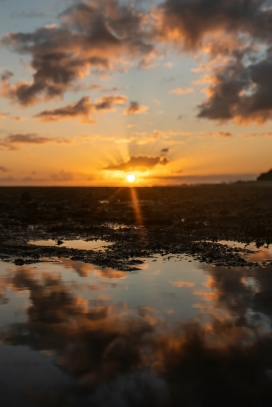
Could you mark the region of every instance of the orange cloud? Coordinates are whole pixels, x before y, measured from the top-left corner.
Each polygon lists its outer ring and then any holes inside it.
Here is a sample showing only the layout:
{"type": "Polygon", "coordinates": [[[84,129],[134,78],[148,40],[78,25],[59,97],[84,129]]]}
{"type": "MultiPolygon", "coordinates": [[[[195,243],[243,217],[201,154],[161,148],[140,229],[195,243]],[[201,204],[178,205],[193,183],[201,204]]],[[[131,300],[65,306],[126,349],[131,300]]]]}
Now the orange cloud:
{"type": "Polygon", "coordinates": [[[187,287],[185,288],[189,288],[194,287],[195,284],[191,282],[185,282],[181,281],[175,282],[169,281],[169,283],[173,286],[180,288],[187,287]]]}
{"type": "Polygon", "coordinates": [[[103,169],[108,170],[130,171],[136,170],[139,171],[144,171],[147,169],[153,168],[154,167],[158,164],[162,165],[166,165],[169,161],[166,157],[158,156],[159,157],[142,156],[139,156],[135,157],[131,157],[127,162],[115,165],[110,165],[103,169]]]}
{"type": "Polygon", "coordinates": [[[191,88],[179,88],[181,87],[174,89],[169,92],[169,94],[173,94],[180,95],[185,94],[192,93],[195,91],[191,88]]]}
{"type": "Polygon", "coordinates": [[[70,104],[58,109],[50,110],[46,110],[35,116],[38,119],[45,122],[52,122],[69,119],[80,118],[82,123],[96,123],[96,120],[91,117],[93,113],[99,112],[100,113],[104,113],[113,110],[114,105],[120,105],[124,104],[127,99],[126,96],[121,95],[119,96],[107,96],[103,97],[94,104],[91,103],[89,97],[84,97],[74,104],[70,104]]]}
{"type": "Polygon", "coordinates": [[[148,20],[144,14],[135,7],[125,4],[121,4],[117,1],[105,0],[101,2],[78,2],[61,13],[58,24],[44,26],[26,34],[21,32],[8,33],[2,38],[1,44],[17,52],[30,55],[31,59],[31,67],[34,71],[32,81],[28,82],[22,81],[12,84],[8,83],[13,74],[9,71],[2,76],[2,94],[19,103],[23,106],[32,105],[42,99],[47,100],[61,97],[68,90],[73,88],[77,81],[89,74],[90,70],[94,69],[98,72],[118,70],[125,68],[128,64],[123,60],[127,58],[138,64],[145,66],[154,54],[154,49],[151,36],[147,34],[148,20]]]}
{"type": "Polygon", "coordinates": [[[19,134],[11,134],[4,138],[0,139],[0,148],[5,148],[9,150],[17,150],[23,145],[41,145],[51,143],[63,144],[64,143],[70,143],[70,141],[66,139],[60,138],[52,138],[40,136],[34,133],[32,135],[31,133],[27,134],[21,134],[17,133],[19,134]]]}

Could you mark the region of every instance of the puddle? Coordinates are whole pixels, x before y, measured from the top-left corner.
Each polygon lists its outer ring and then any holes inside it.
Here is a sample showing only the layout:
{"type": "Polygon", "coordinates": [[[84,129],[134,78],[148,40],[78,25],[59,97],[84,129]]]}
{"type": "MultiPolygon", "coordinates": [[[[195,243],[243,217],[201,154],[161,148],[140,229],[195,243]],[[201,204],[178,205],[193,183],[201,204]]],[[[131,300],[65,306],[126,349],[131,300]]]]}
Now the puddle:
{"type": "Polygon", "coordinates": [[[224,241],[219,241],[218,243],[232,247],[240,249],[253,250],[251,251],[257,250],[255,243],[245,244],[247,243],[242,243],[234,241],[226,241],[222,240],[224,241]]]}
{"type": "Polygon", "coordinates": [[[272,260],[272,248],[269,248],[261,247],[254,253],[249,255],[247,258],[250,261],[258,262],[262,262],[268,260],[272,260]]]}
{"type": "Polygon", "coordinates": [[[193,261],[186,255],[146,258],[139,270],[128,273],[65,259],[53,263],[42,263],[19,267],[9,263],[0,262],[0,388],[2,405],[19,405],[25,407],[51,405],[88,406],[171,406],[182,405],[189,406],[234,405],[232,397],[238,397],[240,405],[246,405],[248,386],[236,386],[237,381],[248,384],[249,376],[255,392],[272,396],[271,383],[264,378],[272,369],[272,343],[271,328],[272,306],[272,267],[254,269],[214,267],[193,261]],[[202,384],[197,391],[195,387],[198,383],[202,384]]]}
{"type": "Polygon", "coordinates": [[[246,261],[257,262],[263,262],[267,260],[272,260],[272,248],[266,247],[265,246],[257,247],[255,243],[252,243],[248,244],[232,241],[219,241],[218,243],[222,244],[227,245],[230,247],[236,248],[244,250],[249,250],[254,252],[255,253],[250,253],[243,256],[248,260],[246,261]]]}
{"type": "Polygon", "coordinates": [[[113,245],[113,244],[114,243],[101,240],[93,240],[89,241],[79,240],[68,240],[60,241],[64,243],[58,244],[58,242],[54,240],[40,240],[36,241],[29,241],[29,244],[32,244],[38,246],[56,246],[69,248],[81,250],[92,250],[97,251],[102,250],[102,251],[107,247],[113,245]]]}
{"type": "MultiPolygon", "coordinates": [[[[126,303],[129,309],[148,307],[153,310],[156,314],[169,315],[171,320],[185,321],[194,317],[199,313],[194,304],[197,298],[198,303],[202,303],[195,291],[204,290],[208,294],[212,294],[211,290],[206,287],[208,278],[198,263],[185,260],[180,257],[172,257],[170,261],[162,257],[143,259],[145,263],[137,265],[138,271],[124,272],[108,268],[104,268],[62,258],[59,263],[39,263],[32,266],[20,267],[10,264],[1,263],[1,275],[5,276],[2,286],[8,281],[10,276],[16,273],[23,275],[26,271],[35,279],[41,279],[46,272],[51,276],[59,275],[68,287],[80,284],[80,288],[87,294],[86,300],[95,301],[103,296],[103,303],[114,305],[126,303]]],[[[23,291],[19,295],[15,295],[14,300],[27,301],[23,291]]],[[[11,305],[8,301],[7,309],[11,305]]]]}

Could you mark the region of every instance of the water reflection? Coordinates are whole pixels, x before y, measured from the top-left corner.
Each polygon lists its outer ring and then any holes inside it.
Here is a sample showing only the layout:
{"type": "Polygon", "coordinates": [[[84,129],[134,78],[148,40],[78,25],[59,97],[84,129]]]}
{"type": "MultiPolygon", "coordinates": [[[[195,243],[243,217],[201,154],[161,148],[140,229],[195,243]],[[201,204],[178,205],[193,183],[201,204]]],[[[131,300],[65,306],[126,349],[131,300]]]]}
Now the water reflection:
{"type": "Polygon", "coordinates": [[[272,249],[270,248],[261,247],[258,251],[248,256],[248,260],[251,261],[258,262],[262,262],[268,260],[272,260],[272,249]]]}
{"type": "Polygon", "coordinates": [[[101,240],[81,240],[83,239],[73,240],[56,241],[51,239],[50,239],[48,240],[41,240],[31,241],[28,243],[37,246],[50,246],[48,247],[56,246],[60,246],[73,249],[84,250],[94,250],[96,251],[101,250],[103,251],[105,247],[110,246],[114,243],[101,240]]]}
{"type": "Polygon", "coordinates": [[[147,259],[140,270],[129,273],[94,266],[64,259],[58,263],[42,263],[29,267],[0,263],[1,326],[0,367],[0,394],[5,406],[151,406],[270,406],[272,401],[272,344],[271,325],[272,303],[272,267],[258,269],[213,267],[187,261],[178,256],[167,261],[161,258],[147,259]]]}
{"type": "Polygon", "coordinates": [[[272,249],[267,246],[263,246],[263,242],[262,244],[253,243],[249,243],[247,244],[234,241],[219,241],[218,243],[231,247],[237,250],[250,262],[255,262],[260,263],[272,260],[272,249]],[[249,251],[249,253],[246,252],[249,251]]]}

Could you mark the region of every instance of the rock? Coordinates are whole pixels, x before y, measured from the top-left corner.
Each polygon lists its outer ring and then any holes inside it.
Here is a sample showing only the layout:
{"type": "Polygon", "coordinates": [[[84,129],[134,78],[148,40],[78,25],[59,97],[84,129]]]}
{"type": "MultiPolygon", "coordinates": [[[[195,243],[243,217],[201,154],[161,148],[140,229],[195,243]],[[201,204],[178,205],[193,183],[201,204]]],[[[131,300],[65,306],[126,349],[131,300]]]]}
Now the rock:
{"type": "Polygon", "coordinates": [[[16,259],[14,263],[15,263],[15,265],[19,266],[23,266],[25,263],[26,262],[22,259],[16,259]]]}

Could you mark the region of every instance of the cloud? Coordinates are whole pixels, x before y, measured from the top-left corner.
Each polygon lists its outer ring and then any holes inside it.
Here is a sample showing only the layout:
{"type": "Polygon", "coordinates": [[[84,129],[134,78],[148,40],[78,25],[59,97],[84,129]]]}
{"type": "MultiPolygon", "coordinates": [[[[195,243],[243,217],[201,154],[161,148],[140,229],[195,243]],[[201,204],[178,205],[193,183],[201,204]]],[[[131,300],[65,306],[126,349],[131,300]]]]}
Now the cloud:
{"type": "Polygon", "coordinates": [[[0,112],[0,120],[3,119],[9,119],[14,121],[19,122],[23,121],[23,118],[19,116],[14,116],[8,113],[6,113],[0,112]]]}
{"type": "MultiPolygon", "coordinates": [[[[239,124],[247,124],[252,122],[263,123],[272,118],[272,99],[269,90],[271,86],[272,58],[271,44],[272,38],[272,8],[267,7],[267,0],[249,0],[245,1],[227,0],[197,0],[192,2],[184,0],[166,0],[157,7],[157,24],[156,28],[159,41],[172,46],[180,52],[190,52],[197,56],[200,52],[208,53],[208,63],[200,70],[211,70],[208,76],[211,83],[207,90],[207,100],[200,104],[198,117],[221,122],[234,120],[239,124]]],[[[195,82],[201,83],[201,79],[195,82]]]]}
{"type": "Polygon", "coordinates": [[[135,170],[140,171],[144,171],[148,169],[152,169],[154,167],[159,164],[164,165],[168,164],[169,160],[165,157],[157,156],[158,157],[142,156],[139,156],[135,157],[130,157],[129,161],[115,165],[111,165],[103,169],[108,170],[129,171],[133,171],[135,170]]]}
{"type": "Polygon", "coordinates": [[[72,90],[74,91],[72,92],[80,92],[84,91],[93,90],[103,89],[103,86],[98,84],[93,84],[87,85],[83,83],[82,83],[75,85],[72,90]]]}
{"type": "MultiPolygon", "coordinates": [[[[154,7],[149,4],[141,8],[141,1],[133,1],[133,6],[117,0],[102,0],[98,2],[79,0],[60,14],[58,24],[41,27],[34,31],[25,33],[19,32],[7,33],[1,40],[1,44],[11,50],[29,57],[33,76],[31,82],[13,80],[13,73],[8,71],[1,76],[1,94],[24,106],[36,104],[41,100],[47,101],[56,98],[60,98],[69,90],[83,90],[86,85],[78,84],[80,80],[91,73],[99,75],[115,71],[126,71],[136,65],[149,68],[153,60],[162,54],[163,46],[177,53],[190,53],[198,60],[201,53],[207,54],[206,63],[198,68],[198,72],[208,70],[211,82],[207,90],[207,99],[199,105],[198,117],[221,122],[231,120],[243,125],[252,122],[263,123],[272,119],[271,96],[268,91],[271,86],[272,53],[271,49],[272,35],[272,8],[267,6],[267,0],[166,0],[154,7]]],[[[139,114],[148,110],[148,106],[142,106],[135,102],[131,102],[129,107],[124,111],[125,115],[139,114]]],[[[182,95],[193,92],[192,88],[177,88],[170,91],[170,94],[182,95]]],[[[60,118],[63,112],[57,111],[56,116],[60,118]]]]}
{"type": "Polygon", "coordinates": [[[220,45],[224,40],[224,33],[232,33],[238,37],[240,33],[248,34],[250,37],[267,42],[271,36],[271,9],[264,8],[266,0],[256,0],[239,1],[233,0],[197,0],[192,2],[185,0],[166,0],[158,6],[157,15],[158,22],[157,31],[161,40],[174,42],[185,50],[198,50],[203,44],[204,38],[211,34],[217,37],[221,37],[220,45]]]}
{"type": "Polygon", "coordinates": [[[99,112],[100,113],[104,113],[112,110],[115,105],[119,105],[124,104],[127,99],[126,96],[121,95],[119,96],[107,96],[103,97],[94,104],[90,100],[88,97],[83,97],[76,103],[67,105],[64,107],[52,110],[46,110],[35,116],[37,118],[42,121],[47,122],[51,122],[70,119],[76,118],[80,118],[82,123],[94,123],[97,121],[91,117],[93,113],[99,112]]]}
{"type": "Polygon", "coordinates": [[[8,172],[8,169],[6,167],[0,166],[0,172],[8,172]]]}
{"type": "Polygon", "coordinates": [[[60,138],[52,138],[40,136],[34,133],[25,134],[21,134],[17,133],[19,134],[11,134],[1,139],[0,140],[0,148],[4,148],[10,150],[17,150],[23,145],[41,145],[51,143],[55,143],[60,144],[65,143],[69,143],[69,140],[64,139],[60,138]]]}
{"type": "Polygon", "coordinates": [[[15,32],[6,34],[1,40],[2,45],[23,55],[29,55],[31,59],[30,65],[33,70],[33,77],[31,82],[18,82],[10,85],[11,73],[6,76],[2,83],[2,94],[24,106],[36,104],[41,98],[47,100],[60,97],[80,79],[89,74],[89,70],[108,71],[127,69],[125,58],[143,66],[154,53],[154,48],[150,40],[147,28],[148,22],[146,16],[136,7],[120,3],[116,0],[103,0],[99,2],[86,2],[80,1],[65,10],[59,17],[58,25],[44,26],[29,33],[15,32]]]}
{"type": "Polygon", "coordinates": [[[225,131],[220,131],[216,132],[199,132],[195,134],[198,135],[199,138],[206,137],[224,138],[230,138],[234,136],[232,133],[225,131]]]}
{"type": "Polygon", "coordinates": [[[161,155],[165,155],[168,154],[169,150],[169,148],[163,148],[161,151],[161,155]]]}
{"type": "Polygon", "coordinates": [[[169,92],[169,94],[173,94],[180,95],[185,94],[192,93],[195,91],[191,88],[179,88],[181,87],[174,89],[169,92]]]}
{"type": "Polygon", "coordinates": [[[199,106],[200,111],[197,117],[213,120],[226,121],[234,119],[239,124],[246,124],[251,122],[262,123],[272,119],[272,95],[270,91],[272,84],[272,54],[266,58],[256,63],[245,66],[238,61],[234,62],[218,72],[215,77],[214,83],[208,88],[208,92],[209,98],[199,106]]]}
{"type": "Polygon", "coordinates": [[[144,105],[139,105],[139,103],[135,101],[131,101],[129,107],[124,111],[124,115],[135,115],[143,113],[149,110],[149,107],[144,105]]]}
{"type": "Polygon", "coordinates": [[[115,86],[116,87],[102,89],[101,91],[104,92],[116,92],[120,90],[122,88],[119,88],[115,86]]]}
{"type": "Polygon", "coordinates": [[[156,142],[160,139],[163,143],[166,142],[169,144],[173,143],[177,144],[177,140],[173,140],[173,137],[183,137],[183,141],[179,140],[178,143],[183,143],[185,138],[186,139],[194,134],[192,132],[176,131],[161,131],[154,128],[153,132],[144,132],[134,131],[129,137],[121,139],[116,139],[116,143],[134,143],[138,145],[144,145],[156,142]]]}
{"type": "Polygon", "coordinates": [[[114,105],[120,105],[124,104],[127,100],[127,97],[122,95],[120,96],[108,96],[102,97],[97,103],[96,101],[95,107],[96,111],[110,111],[114,105]]]}
{"type": "MultiPolygon", "coordinates": [[[[144,145],[156,142],[159,140],[164,144],[171,145],[179,144],[183,144],[187,139],[194,137],[201,139],[209,137],[213,137],[216,139],[229,139],[235,135],[230,132],[225,131],[207,132],[202,131],[198,132],[175,131],[171,130],[167,131],[162,131],[155,129],[151,132],[145,132],[133,131],[129,137],[121,139],[115,139],[116,143],[134,143],[138,145],[144,145]]],[[[168,147],[161,150],[161,154],[166,154],[170,151],[168,147]]],[[[270,133],[261,133],[269,138],[270,133]]]]}
{"type": "Polygon", "coordinates": [[[185,288],[183,287],[190,288],[194,287],[195,284],[191,282],[185,282],[181,281],[175,282],[170,281],[169,283],[173,286],[180,288],[185,288]]]}
{"type": "Polygon", "coordinates": [[[95,111],[94,105],[90,101],[89,97],[83,97],[77,103],[67,105],[64,107],[52,110],[46,110],[42,112],[35,116],[38,119],[45,122],[50,122],[76,118],[79,117],[83,123],[95,123],[95,120],[90,118],[91,114],[95,111]]]}

